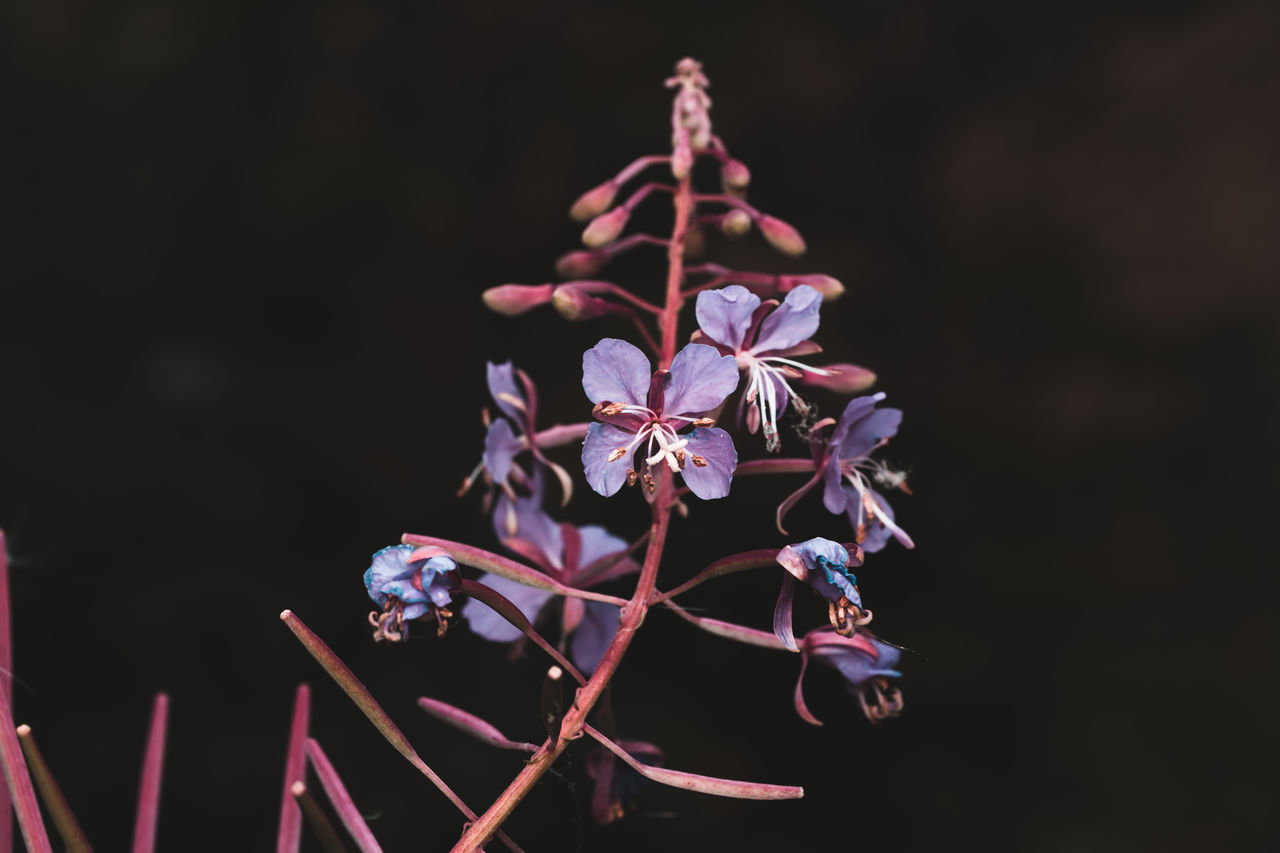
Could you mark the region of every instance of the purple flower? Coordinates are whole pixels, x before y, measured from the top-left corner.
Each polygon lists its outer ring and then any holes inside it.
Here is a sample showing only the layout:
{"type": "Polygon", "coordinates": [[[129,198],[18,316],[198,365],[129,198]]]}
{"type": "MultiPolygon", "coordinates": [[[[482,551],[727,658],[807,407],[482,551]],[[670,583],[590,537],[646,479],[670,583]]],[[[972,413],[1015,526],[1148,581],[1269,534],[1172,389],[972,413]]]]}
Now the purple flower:
{"type": "Polygon", "coordinates": [[[816,425],[811,435],[811,449],[818,474],[784,501],[779,511],[779,526],[787,510],[818,482],[819,478],[824,480],[824,504],[831,513],[847,513],[861,549],[869,553],[882,550],[891,535],[908,548],[914,548],[914,543],[908,534],[896,524],[893,510],[884,496],[871,487],[870,481],[911,494],[903,473],[891,470],[880,461],[871,458],[871,454],[895,435],[902,418],[902,411],[894,408],[876,409],[876,405],[886,397],[884,393],[857,397],[849,402],[838,421],[825,420],[816,425]],[[835,427],[824,438],[823,431],[833,423],[835,427]]]}
{"type": "Polygon", "coordinates": [[[809,407],[790,384],[809,373],[826,377],[829,371],[797,362],[793,357],[819,352],[821,348],[808,338],[818,329],[822,294],[813,287],[802,285],[790,290],[781,306],[774,299],[764,302],[745,287],[732,285],[718,290],[704,291],[697,296],[696,313],[701,335],[694,339],[713,345],[722,353],[734,356],[739,367],[749,375],[746,390],[740,403],[740,413],[745,405],[748,431],[753,434],[763,425],[767,450],[777,452],[780,447],[777,422],[790,400],[801,415],[807,414],[809,407]]]}
{"type": "Polygon", "coordinates": [[[456,563],[443,549],[432,546],[416,548],[410,545],[399,545],[382,549],[374,554],[371,565],[363,575],[368,594],[384,611],[370,613],[369,621],[375,628],[374,639],[396,641],[407,639],[409,632],[408,622],[429,615],[438,620],[438,633],[443,634],[447,626],[446,620],[453,615],[447,608],[460,584],[456,563]]]}
{"type": "MultiPolygon", "coordinates": [[[[504,546],[538,566],[545,573],[566,586],[583,589],[635,572],[639,568],[630,558],[614,559],[627,549],[627,543],[598,526],[575,527],[569,524],[558,524],[540,509],[540,494],[527,498],[500,498],[493,525],[504,546]]],[[[532,624],[549,605],[558,611],[562,635],[569,638],[569,655],[583,672],[594,671],[619,625],[619,608],[608,603],[571,598],[560,598],[550,591],[531,587],[489,572],[480,578],[480,582],[500,592],[523,612],[532,624]]],[[[520,630],[482,602],[473,599],[465,605],[463,613],[474,632],[494,642],[513,642],[524,636],[520,630]]]]}
{"type": "Polygon", "coordinates": [[[829,603],[829,618],[834,630],[846,636],[852,636],[858,626],[868,624],[872,618],[871,612],[863,608],[856,577],[847,570],[849,566],[861,566],[864,554],[856,545],[852,546],[853,553],[839,543],[823,538],[815,538],[799,544],[785,546],[777,555],[777,562],[787,570],[775,610],[774,623],[775,633],[783,644],[793,651],[797,651],[792,626],[792,605],[795,580],[807,583],[829,603]]]}
{"type": "MultiPolygon", "coordinates": [[[[597,744],[587,755],[586,768],[593,785],[591,803],[593,819],[600,825],[611,823],[622,818],[647,780],[636,771],[624,763],[611,751],[597,744]]],[[[663,756],[662,750],[650,743],[624,740],[618,742],[618,746],[641,762],[651,766],[662,766],[663,756]]]]}
{"type": "Polygon", "coordinates": [[[738,370],[734,358],[720,355],[714,348],[690,343],[675,356],[670,369],[653,372],[647,357],[636,347],[622,340],[605,338],[583,355],[583,387],[594,406],[593,415],[603,423],[592,424],[584,441],[582,459],[588,484],[599,494],[610,497],[624,485],[642,479],[649,495],[656,491],[655,472],[660,475],[663,462],[674,473],[680,473],[692,493],[705,500],[727,496],[738,457],[730,435],[720,428],[708,428],[714,421],[701,415],[717,408],[738,384],[738,370]],[[632,467],[633,455],[643,445],[645,449],[638,471],[632,467]],[[681,437],[677,432],[690,424],[696,429],[681,437]]]}
{"type": "Polygon", "coordinates": [[[490,362],[487,366],[486,380],[490,394],[504,417],[489,418],[487,409],[485,413],[487,429],[481,462],[464,483],[459,494],[466,492],[481,474],[501,492],[511,497],[515,495],[513,483],[532,490],[532,475],[516,462],[517,455],[530,449],[536,461],[553,471],[559,479],[567,502],[571,487],[570,480],[562,468],[544,456],[536,439],[535,424],[537,409],[537,391],[529,377],[510,363],[498,364],[490,362]]]}
{"type": "Polygon", "coordinates": [[[894,668],[901,654],[897,648],[881,641],[868,632],[860,631],[851,636],[844,636],[830,629],[821,629],[809,633],[803,640],[801,670],[794,692],[795,709],[801,718],[814,725],[822,724],[809,710],[804,701],[802,688],[804,675],[811,657],[838,670],[844,678],[849,692],[857,697],[866,716],[873,723],[899,715],[904,707],[901,692],[889,679],[902,677],[894,668]]]}

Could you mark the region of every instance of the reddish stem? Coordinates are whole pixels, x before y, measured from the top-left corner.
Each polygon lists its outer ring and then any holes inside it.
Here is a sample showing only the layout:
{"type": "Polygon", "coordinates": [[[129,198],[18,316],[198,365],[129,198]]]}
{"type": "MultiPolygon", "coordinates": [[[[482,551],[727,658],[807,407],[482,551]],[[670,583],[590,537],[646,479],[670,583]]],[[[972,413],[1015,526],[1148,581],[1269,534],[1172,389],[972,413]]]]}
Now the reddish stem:
{"type": "MultiPolygon", "coordinates": [[[[621,612],[619,628],[590,680],[579,690],[571,707],[562,722],[558,738],[548,738],[506,789],[480,818],[472,824],[453,848],[454,853],[476,851],[483,847],[517,806],[553,764],[569,743],[582,735],[587,717],[613,677],[648,610],[648,600],[653,594],[668,530],[675,482],[670,476],[661,478],[658,493],[652,503],[652,520],[648,545],[635,592],[621,612]]],[[[678,335],[678,314],[684,299],[680,291],[683,275],[683,251],[693,205],[690,178],[681,179],[674,195],[675,220],[668,252],[669,266],[665,302],[660,321],[661,337],[659,368],[668,368],[675,354],[678,335]]]]}
{"type": "MultiPolygon", "coordinates": [[[[12,708],[12,673],[13,669],[11,620],[9,590],[7,542],[3,530],[0,530],[0,695],[8,705],[12,708]]],[[[0,777],[0,853],[9,853],[12,849],[12,825],[13,815],[8,784],[0,777]]]]}
{"type": "Polygon", "coordinates": [[[283,791],[277,841],[277,853],[296,853],[300,849],[302,814],[292,789],[295,782],[302,782],[305,771],[306,754],[305,748],[309,718],[309,686],[301,683],[296,690],[283,783],[283,791]]]}
{"type": "Polygon", "coordinates": [[[136,813],[132,853],[151,853],[155,847],[166,737],[169,699],[168,695],[162,692],[155,695],[144,758],[136,813]]]}

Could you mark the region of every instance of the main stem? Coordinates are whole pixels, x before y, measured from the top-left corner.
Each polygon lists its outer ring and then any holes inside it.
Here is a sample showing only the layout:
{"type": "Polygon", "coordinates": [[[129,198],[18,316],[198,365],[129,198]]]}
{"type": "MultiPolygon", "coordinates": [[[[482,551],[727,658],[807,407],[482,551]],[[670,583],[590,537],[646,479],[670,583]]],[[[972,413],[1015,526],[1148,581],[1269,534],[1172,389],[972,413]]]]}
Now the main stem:
{"type": "MultiPolygon", "coordinates": [[[[564,718],[557,739],[547,739],[506,789],[480,817],[468,827],[453,849],[453,853],[471,853],[480,849],[490,840],[510,814],[554,763],[570,742],[580,737],[588,715],[610,682],[647,612],[649,599],[654,591],[669,524],[674,491],[674,479],[668,474],[659,479],[658,492],[651,503],[652,519],[648,545],[635,592],[621,613],[619,628],[597,668],[585,686],[578,690],[574,703],[564,718]]],[[[686,177],[680,181],[674,198],[675,220],[668,255],[669,266],[665,301],[660,323],[661,343],[659,367],[668,368],[676,352],[678,317],[683,299],[680,292],[683,279],[683,252],[692,208],[691,181],[686,177]]]]}

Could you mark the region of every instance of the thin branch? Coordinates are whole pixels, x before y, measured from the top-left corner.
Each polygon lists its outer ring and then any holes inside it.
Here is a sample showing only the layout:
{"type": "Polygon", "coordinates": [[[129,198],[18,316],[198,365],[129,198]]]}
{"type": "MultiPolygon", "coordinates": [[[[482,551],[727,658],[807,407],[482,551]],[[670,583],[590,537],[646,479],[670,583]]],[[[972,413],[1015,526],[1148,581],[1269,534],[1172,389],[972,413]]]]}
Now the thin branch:
{"type": "Polygon", "coordinates": [[[780,549],[759,549],[728,556],[712,563],[688,581],[670,591],[651,597],[649,601],[650,606],[660,603],[677,596],[709,580],[729,574],[759,568],[765,568],[777,565],[776,559],[780,549]]]}
{"type": "Polygon", "coordinates": [[[12,797],[23,839],[29,853],[53,853],[41,816],[34,789],[15,729],[7,698],[0,694],[0,760],[12,797]]]}
{"type": "Polygon", "coordinates": [[[301,684],[296,688],[285,766],[277,842],[277,853],[296,853],[300,849],[302,815],[293,791],[294,783],[302,782],[305,771],[305,745],[309,720],[309,704],[310,690],[307,684],[301,684]]]}
{"type": "Polygon", "coordinates": [[[346,853],[346,848],[333,825],[308,790],[304,782],[298,780],[290,787],[290,792],[306,821],[316,836],[322,849],[328,853],[346,853]]]}
{"type": "Polygon", "coordinates": [[[461,589],[464,594],[487,605],[523,633],[550,656],[582,685],[586,685],[586,680],[573,664],[539,634],[517,606],[499,592],[477,581],[465,579],[461,581],[461,589]]]}
{"type": "Polygon", "coordinates": [[[16,732],[42,799],[59,834],[70,853],[92,853],[92,849],[54,776],[37,745],[30,726],[24,724],[17,727],[16,732]]]}
{"type": "Polygon", "coordinates": [[[418,704],[423,710],[440,720],[470,735],[475,738],[498,748],[534,753],[539,748],[534,744],[514,741],[508,738],[492,724],[460,708],[429,697],[419,697],[418,704]]]}
{"type": "Polygon", "coordinates": [[[160,692],[154,698],[139,788],[138,803],[135,815],[133,853],[151,853],[155,846],[166,739],[169,698],[167,694],[160,692]]]}
{"type": "Polygon", "coordinates": [[[381,848],[351,798],[344,784],[318,742],[309,737],[306,746],[309,762],[339,817],[362,853],[382,853],[381,848]]]}

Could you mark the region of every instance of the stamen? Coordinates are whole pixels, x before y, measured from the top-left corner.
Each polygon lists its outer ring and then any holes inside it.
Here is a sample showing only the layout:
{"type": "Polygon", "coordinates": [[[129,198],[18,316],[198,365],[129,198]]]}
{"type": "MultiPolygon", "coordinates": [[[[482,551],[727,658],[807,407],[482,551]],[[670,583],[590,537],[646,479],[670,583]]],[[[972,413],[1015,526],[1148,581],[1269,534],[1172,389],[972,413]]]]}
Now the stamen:
{"type": "Polygon", "coordinates": [[[715,423],[715,419],[708,417],[702,417],[693,421],[691,425],[695,427],[712,427],[715,423]]]}
{"type": "Polygon", "coordinates": [[[609,463],[615,462],[623,458],[626,454],[626,447],[618,447],[610,453],[607,459],[609,463]]]}
{"type": "Polygon", "coordinates": [[[690,458],[695,467],[702,468],[708,465],[706,458],[696,454],[691,454],[690,458]]]}
{"type": "Polygon", "coordinates": [[[626,483],[629,486],[634,486],[638,478],[637,472],[633,469],[628,469],[626,483]]]}
{"type": "Polygon", "coordinates": [[[686,457],[686,452],[682,449],[675,451],[675,457],[678,463],[679,468],[683,469],[685,467],[686,457]]]}

